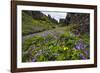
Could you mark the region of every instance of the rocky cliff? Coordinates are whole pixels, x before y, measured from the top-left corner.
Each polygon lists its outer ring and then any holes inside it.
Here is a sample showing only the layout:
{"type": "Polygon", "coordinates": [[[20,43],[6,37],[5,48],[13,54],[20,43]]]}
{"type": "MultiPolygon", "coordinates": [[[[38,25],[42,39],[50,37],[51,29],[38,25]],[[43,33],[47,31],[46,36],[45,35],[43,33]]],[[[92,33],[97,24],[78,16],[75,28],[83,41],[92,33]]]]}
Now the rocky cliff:
{"type": "Polygon", "coordinates": [[[67,22],[70,24],[85,24],[83,25],[87,24],[85,25],[89,24],[90,18],[89,19],[89,14],[85,13],[68,13],[66,19],[70,21],[67,22]]]}
{"type": "Polygon", "coordinates": [[[78,26],[74,28],[78,30],[76,31],[82,31],[82,33],[85,32],[89,32],[90,28],[90,15],[87,13],[67,13],[67,15],[65,19],[60,19],[60,23],[64,25],[63,26],[69,25],[73,24],[71,25],[76,25],[78,26]]]}

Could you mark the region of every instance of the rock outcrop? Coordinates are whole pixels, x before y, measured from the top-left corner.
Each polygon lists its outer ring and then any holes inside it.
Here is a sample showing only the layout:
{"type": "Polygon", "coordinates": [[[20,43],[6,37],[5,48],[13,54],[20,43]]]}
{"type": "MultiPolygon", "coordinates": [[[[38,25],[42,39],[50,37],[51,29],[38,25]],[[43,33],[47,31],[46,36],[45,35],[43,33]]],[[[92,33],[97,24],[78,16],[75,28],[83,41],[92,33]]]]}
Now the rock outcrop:
{"type": "Polygon", "coordinates": [[[66,20],[70,20],[67,22],[70,24],[85,24],[83,25],[87,24],[85,25],[89,24],[90,18],[89,19],[89,14],[87,13],[68,13],[66,19],[66,20]]]}
{"type": "Polygon", "coordinates": [[[89,32],[90,28],[90,15],[87,13],[67,13],[67,15],[65,19],[60,19],[60,22],[59,23],[63,25],[61,26],[72,25],[70,24],[74,25],[76,25],[78,26],[74,29],[78,29],[78,31],[87,32],[89,32]]]}

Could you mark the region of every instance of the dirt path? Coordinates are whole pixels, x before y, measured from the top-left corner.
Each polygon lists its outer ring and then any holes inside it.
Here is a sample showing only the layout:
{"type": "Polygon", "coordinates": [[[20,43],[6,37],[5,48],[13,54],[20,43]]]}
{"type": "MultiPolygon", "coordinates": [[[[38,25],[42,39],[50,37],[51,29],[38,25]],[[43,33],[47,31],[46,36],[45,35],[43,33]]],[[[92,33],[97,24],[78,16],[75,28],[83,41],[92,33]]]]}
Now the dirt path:
{"type": "Polygon", "coordinates": [[[25,36],[23,36],[23,41],[26,39],[31,38],[35,36],[40,36],[44,37],[48,35],[49,34],[55,36],[57,36],[59,34],[63,34],[65,29],[65,27],[58,27],[56,28],[51,30],[47,30],[42,32],[30,34],[25,36]]]}

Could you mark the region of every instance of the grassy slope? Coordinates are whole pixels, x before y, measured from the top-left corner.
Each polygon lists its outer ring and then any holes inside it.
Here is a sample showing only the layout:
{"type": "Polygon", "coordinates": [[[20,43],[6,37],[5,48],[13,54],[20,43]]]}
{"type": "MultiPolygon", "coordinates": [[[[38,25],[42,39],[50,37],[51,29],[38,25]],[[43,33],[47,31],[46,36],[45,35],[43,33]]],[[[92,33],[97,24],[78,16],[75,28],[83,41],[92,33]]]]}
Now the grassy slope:
{"type": "Polygon", "coordinates": [[[85,39],[81,41],[83,41],[85,45],[89,45],[89,36],[86,34],[82,35],[81,37],[77,37],[72,33],[69,31],[71,27],[70,26],[68,27],[61,27],[51,30],[45,31],[43,32],[37,33],[38,35],[28,37],[26,36],[27,37],[23,39],[27,39],[23,42],[23,52],[26,52],[27,50],[27,54],[24,54],[23,57],[23,62],[28,61],[33,61],[31,60],[35,58],[37,62],[38,61],[46,61],[61,60],[73,60],[82,59],[79,56],[80,53],[84,54],[85,57],[88,58],[89,58],[89,55],[85,56],[84,52],[85,51],[89,51],[89,47],[88,47],[83,50],[76,50],[75,47],[76,44],[74,43],[76,43],[81,39],[85,39]],[[47,32],[45,37],[43,37],[40,35],[45,34],[45,32],[47,32]],[[49,33],[48,35],[47,33],[49,33]],[[40,52],[41,51],[43,52],[40,52]],[[40,55],[37,55],[38,54],[40,55]]]}
{"type": "Polygon", "coordinates": [[[48,18],[44,17],[42,17],[46,20],[45,21],[41,20],[36,20],[32,19],[32,17],[24,13],[23,14],[23,22],[22,26],[23,28],[22,32],[24,36],[23,35],[24,39],[22,40],[26,40],[22,43],[23,49],[22,48],[23,52],[23,56],[22,54],[23,58],[22,60],[23,62],[27,62],[31,61],[30,62],[34,60],[35,61],[46,61],[63,60],[76,60],[83,59],[80,56],[81,53],[87,60],[89,58],[89,54],[85,54],[86,51],[89,51],[89,47],[84,48],[85,49],[81,49],[79,50],[75,49],[76,44],[81,40],[82,40],[83,44],[83,45],[87,45],[89,46],[89,36],[88,34],[84,34],[79,36],[77,36],[71,32],[73,29],[73,25],[68,26],[64,27],[56,27],[57,26],[55,24],[48,20],[48,18]],[[55,27],[57,28],[53,29],[53,27],[55,27]],[[29,35],[26,34],[31,34],[29,35]],[[42,36],[43,35],[45,36],[42,36]]]}
{"type": "Polygon", "coordinates": [[[50,21],[49,21],[47,17],[44,17],[42,18],[46,20],[44,21],[40,20],[36,20],[32,18],[32,17],[27,14],[23,12],[22,13],[22,22],[23,20],[22,25],[22,31],[23,35],[25,35],[35,33],[42,31],[51,29],[55,27],[56,27],[55,24],[50,21]]]}

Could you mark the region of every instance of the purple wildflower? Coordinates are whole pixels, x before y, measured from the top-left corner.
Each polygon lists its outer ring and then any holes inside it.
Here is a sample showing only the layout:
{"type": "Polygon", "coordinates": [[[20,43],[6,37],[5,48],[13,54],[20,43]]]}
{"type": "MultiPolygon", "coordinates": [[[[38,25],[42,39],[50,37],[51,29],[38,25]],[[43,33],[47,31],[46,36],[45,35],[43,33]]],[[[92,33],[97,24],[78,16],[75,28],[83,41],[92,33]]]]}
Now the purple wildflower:
{"type": "Polygon", "coordinates": [[[32,62],[35,62],[36,59],[32,59],[32,62]]]}
{"type": "Polygon", "coordinates": [[[81,53],[80,56],[82,60],[86,60],[86,59],[81,53]]]}
{"type": "Polygon", "coordinates": [[[89,55],[89,51],[85,51],[85,54],[88,55],[89,55]]]}
{"type": "Polygon", "coordinates": [[[85,49],[86,47],[87,46],[82,43],[84,42],[78,42],[78,44],[74,47],[79,50],[81,49],[85,49]]]}
{"type": "Polygon", "coordinates": [[[81,46],[77,45],[74,47],[79,50],[81,48],[79,47],[81,46]]]}
{"type": "Polygon", "coordinates": [[[84,44],[80,44],[81,49],[82,49],[86,48],[84,46],[84,44]]]}

